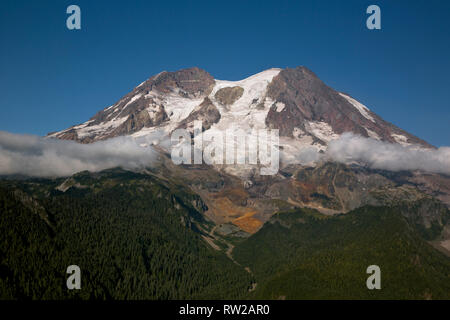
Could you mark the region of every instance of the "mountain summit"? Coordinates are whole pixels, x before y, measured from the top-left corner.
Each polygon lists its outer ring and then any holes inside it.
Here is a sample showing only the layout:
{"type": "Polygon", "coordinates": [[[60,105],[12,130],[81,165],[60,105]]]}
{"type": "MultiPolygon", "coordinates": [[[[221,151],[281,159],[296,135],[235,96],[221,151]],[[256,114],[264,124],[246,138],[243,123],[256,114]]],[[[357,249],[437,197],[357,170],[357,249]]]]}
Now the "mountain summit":
{"type": "Polygon", "coordinates": [[[349,95],[330,88],[311,71],[301,66],[294,69],[270,69],[239,81],[230,81],[216,80],[207,72],[198,68],[185,69],[174,72],[162,72],[146,80],[112,106],[103,109],[86,122],[49,135],[51,137],[87,143],[119,136],[130,135],[135,137],[153,133],[158,129],[168,133],[179,127],[185,127],[195,120],[201,120],[205,130],[214,129],[225,129],[233,124],[241,129],[262,128],[279,129],[283,144],[300,147],[311,146],[323,151],[331,140],[336,139],[345,132],[351,132],[362,136],[404,145],[419,145],[427,148],[431,147],[428,143],[387,122],[349,95]]]}

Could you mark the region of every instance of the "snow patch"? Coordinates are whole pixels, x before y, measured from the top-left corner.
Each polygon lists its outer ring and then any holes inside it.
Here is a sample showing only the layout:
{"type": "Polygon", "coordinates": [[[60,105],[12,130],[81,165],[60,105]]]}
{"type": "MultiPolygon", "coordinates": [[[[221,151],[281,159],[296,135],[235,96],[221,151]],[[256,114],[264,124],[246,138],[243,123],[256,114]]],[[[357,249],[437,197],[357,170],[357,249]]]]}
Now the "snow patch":
{"type": "Polygon", "coordinates": [[[321,121],[309,121],[305,124],[307,124],[307,130],[315,136],[321,140],[328,143],[330,141],[339,138],[339,135],[335,133],[334,132],[329,124],[325,122],[321,121]]]}
{"type": "Polygon", "coordinates": [[[81,138],[94,135],[101,134],[114,129],[118,127],[128,119],[128,116],[122,118],[116,119],[98,124],[99,125],[87,126],[82,128],[78,130],[77,131],[78,137],[81,138]]]}
{"type": "Polygon", "coordinates": [[[403,145],[407,146],[411,144],[407,142],[408,138],[403,135],[397,134],[391,134],[391,138],[392,136],[396,142],[402,145],[403,145]]]}
{"type": "Polygon", "coordinates": [[[363,116],[367,119],[375,123],[375,119],[369,114],[370,110],[367,107],[356,100],[342,93],[338,93],[343,97],[358,110],[361,114],[363,116]]]}
{"type": "Polygon", "coordinates": [[[305,133],[302,129],[295,127],[294,128],[292,134],[295,140],[299,142],[302,145],[312,145],[313,143],[313,139],[310,134],[305,133]]]}
{"type": "Polygon", "coordinates": [[[225,130],[233,125],[244,130],[248,130],[253,128],[260,129],[265,128],[265,120],[270,107],[274,102],[267,97],[263,103],[264,108],[260,109],[252,102],[256,100],[260,101],[261,97],[265,96],[268,85],[272,80],[281,70],[274,68],[261,72],[250,77],[239,81],[234,81],[216,80],[216,83],[209,97],[217,107],[221,115],[221,120],[213,126],[220,130],[225,130]],[[226,87],[233,87],[236,86],[242,87],[244,90],[242,97],[229,106],[224,107],[217,103],[214,97],[217,91],[226,87]]]}
{"type": "Polygon", "coordinates": [[[366,131],[369,137],[377,140],[381,140],[380,136],[375,132],[369,129],[365,128],[366,131]]]}
{"type": "Polygon", "coordinates": [[[125,106],[124,106],[122,110],[126,108],[129,105],[138,99],[142,96],[142,94],[138,94],[134,96],[133,96],[125,106]]]}
{"type": "Polygon", "coordinates": [[[280,112],[284,110],[285,108],[285,104],[281,102],[276,102],[275,107],[276,105],[276,112],[280,112]]]}

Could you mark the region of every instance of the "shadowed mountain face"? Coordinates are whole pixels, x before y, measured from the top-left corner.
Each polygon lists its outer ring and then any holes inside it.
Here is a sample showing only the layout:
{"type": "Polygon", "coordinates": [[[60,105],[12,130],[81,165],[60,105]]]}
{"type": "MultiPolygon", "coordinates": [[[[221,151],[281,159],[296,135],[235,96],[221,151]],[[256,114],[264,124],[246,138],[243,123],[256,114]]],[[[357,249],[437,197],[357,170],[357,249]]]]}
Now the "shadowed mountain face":
{"type": "Polygon", "coordinates": [[[42,179],[23,181],[0,181],[0,299],[36,299],[41,300],[84,299],[219,299],[244,297],[251,282],[249,274],[231,261],[222,253],[210,247],[204,239],[213,226],[201,214],[206,209],[200,198],[187,189],[150,176],[116,169],[97,173],[81,172],[67,179],[42,179]],[[74,263],[82,269],[82,290],[66,290],[66,268],[74,263]]]}
{"type": "MultiPolygon", "coordinates": [[[[405,136],[405,142],[426,146],[430,146],[425,142],[385,121],[367,108],[349,96],[334,90],[321,81],[315,74],[305,67],[299,67],[295,69],[286,69],[281,71],[268,86],[267,96],[277,103],[281,103],[285,106],[281,110],[275,106],[271,107],[266,119],[266,124],[271,128],[279,129],[281,135],[290,136],[294,135],[295,127],[300,132],[311,132],[311,127],[319,123],[323,123],[325,127],[329,127],[334,134],[341,134],[348,131],[367,137],[374,137],[384,141],[397,142],[396,136],[405,136]]],[[[316,134],[315,138],[322,138],[316,134]]],[[[329,142],[324,139],[323,143],[329,142]]]]}

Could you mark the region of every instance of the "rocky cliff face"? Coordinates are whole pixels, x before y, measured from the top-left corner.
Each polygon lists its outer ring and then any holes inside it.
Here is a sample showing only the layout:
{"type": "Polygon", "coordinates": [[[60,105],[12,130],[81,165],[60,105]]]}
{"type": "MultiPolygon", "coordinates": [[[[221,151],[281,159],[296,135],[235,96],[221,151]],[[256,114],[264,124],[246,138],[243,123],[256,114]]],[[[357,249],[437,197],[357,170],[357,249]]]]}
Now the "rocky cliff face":
{"type": "Polygon", "coordinates": [[[191,112],[188,117],[182,120],[178,128],[189,129],[191,124],[195,121],[202,121],[202,130],[207,130],[211,128],[211,126],[219,122],[221,115],[216,106],[212,102],[209,98],[205,98],[202,103],[191,112]]]}
{"type": "Polygon", "coordinates": [[[141,84],[115,104],[99,112],[88,121],[84,123],[50,135],[48,136],[69,140],[74,140],[83,143],[88,143],[113,137],[133,134],[145,128],[156,127],[169,122],[174,114],[171,108],[173,104],[181,104],[181,109],[184,101],[196,101],[207,96],[213,88],[214,80],[210,74],[198,68],[191,68],[173,72],[163,72],[150,78],[141,84]]]}
{"type": "Polygon", "coordinates": [[[417,144],[429,147],[427,143],[385,121],[350,96],[336,91],[325,84],[311,71],[303,66],[298,68],[282,70],[272,81],[268,87],[267,96],[274,101],[266,118],[266,124],[271,128],[278,128],[281,135],[289,136],[297,138],[308,135],[325,145],[335,135],[339,135],[345,132],[352,132],[367,137],[371,137],[385,141],[404,143],[417,144]]]}

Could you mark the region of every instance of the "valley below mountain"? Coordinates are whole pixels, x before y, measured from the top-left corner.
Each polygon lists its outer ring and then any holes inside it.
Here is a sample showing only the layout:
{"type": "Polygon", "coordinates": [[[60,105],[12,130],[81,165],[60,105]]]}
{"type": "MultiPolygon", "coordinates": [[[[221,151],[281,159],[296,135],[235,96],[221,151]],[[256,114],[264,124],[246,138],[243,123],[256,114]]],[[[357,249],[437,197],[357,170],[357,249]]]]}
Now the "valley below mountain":
{"type": "Polygon", "coordinates": [[[325,215],[314,209],[298,208],[278,212],[254,233],[243,231],[236,222],[215,224],[206,214],[209,209],[199,196],[177,183],[159,179],[150,174],[133,173],[118,168],[97,173],[82,172],[69,178],[49,179],[6,180],[0,182],[1,232],[1,265],[0,290],[2,299],[288,299],[449,299],[450,251],[434,249],[433,245],[444,241],[450,219],[450,210],[439,201],[425,197],[408,202],[402,201],[386,206],[365,205],[344,214],[325,215]],[[65,267],[76,264],[83,270],[82,291],[68,291],[65,287],[65,267]],[[365,287],[366,267],[372,264],[380,265],[383,271],[383,290],[370,291],[365,287]]]}

